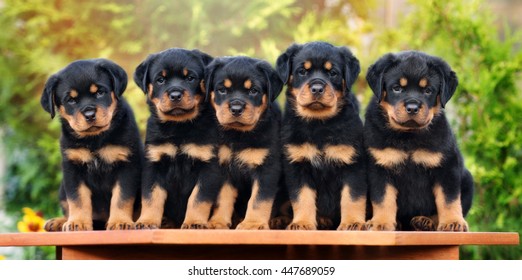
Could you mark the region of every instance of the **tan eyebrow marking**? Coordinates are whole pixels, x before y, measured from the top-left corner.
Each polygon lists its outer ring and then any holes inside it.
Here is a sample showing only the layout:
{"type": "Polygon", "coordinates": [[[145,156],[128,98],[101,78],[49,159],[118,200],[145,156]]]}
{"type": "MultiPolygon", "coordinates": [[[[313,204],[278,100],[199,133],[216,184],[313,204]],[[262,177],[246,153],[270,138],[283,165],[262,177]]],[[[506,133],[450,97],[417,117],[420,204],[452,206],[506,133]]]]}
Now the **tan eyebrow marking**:
{"type": "Polygon", "coordinates": [[[230,88],[232,85],[232,81],[229,79],[225,79],[224,81],[224,85],[225,87],[230,88]]]}
{"type": "Polygon", "coordinates": [[[305,69],[308,70],[312,67],[312,65],[311,61],[305,61],[304,66],[305,69]]]}
{"type": "Polygon", "coordinates": [[[91,84],[89,91],[92,93],[96,93],[98,91],[98,87],[94,84],[91,84]]]}
{"type": "Polygon", "coordinates": [[[405,77],[401,77],[400,80],[400,86],[404,87],[407,86],[408,82],[408,81],[405,77]]]}
{"type": "Polygon", "coordinates": [[[331,70],[332,68],[332,63],[330,61],[326,61],[324,65],[324,68],[327,70],[331,70]]]}
{"type": "Polygon", "coordinates": [[[252,87],[252,83],[250,79],[248,79],[244,82],[244,86],[246,89],[250,89],[252,87]]]}
{"type": "Polygon", "coordinates": [[[427,86],[428,82],[426,78],[422,78],[419,82],[419,86],[423,88],[427,86]]]}

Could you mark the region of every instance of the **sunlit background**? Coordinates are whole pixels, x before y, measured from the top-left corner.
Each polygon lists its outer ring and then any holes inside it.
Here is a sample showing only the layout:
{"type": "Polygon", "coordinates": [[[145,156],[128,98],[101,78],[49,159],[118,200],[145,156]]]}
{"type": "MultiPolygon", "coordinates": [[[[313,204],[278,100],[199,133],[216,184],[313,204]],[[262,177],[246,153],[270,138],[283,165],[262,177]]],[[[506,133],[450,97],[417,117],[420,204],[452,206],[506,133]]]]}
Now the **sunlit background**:
{"type": "MultiPolygon", "coordinates": [[[[197,48],[213,56],[242,54],[264,59],[273,64],[279,54],[291,44],[319,40],[349,47],[361,62],[362,72],[353,89],[364,108],[372,93],[364,80],[368,66],[384,53],[410,49],[420,50],[445,58],[457,73],[460,82],[457,92],[446,109],[469,168],[474,175],[476,190],[474,205],[467,219],[473,231],[522,231],[522,136],[522,100],[520,74],[522,69],[521,34],[518,30],[522,23],[522,5],[521,1],[389,0],[350,1],[330,0],[258,0],[248,1],[202,0],[167,1],[153,0],[114,1],[16,0],[0,0],[0,178],[0,232],[37,230],[41,220],[60,214],[57,193],[61,178],[59,144],[59,120],[51,120],[40,106],[39,101],[43,86],[48,77],[74,60],[99,57],[108,58],[123,66],[129,76],[129,85],[124,95],[134,109],[143,136],[145,121],[149,114],[144,95],[131,80],[135,67],[150,54],[170,47],[197,48]]],[[[521,247],[486,247],[470,246],[462,249],[462,259],[522,259],[521,247]]],[[[54,257],[52,248],[41,247],[24,249],[0,248],[0,259],[45,259],[54,257]]]]}

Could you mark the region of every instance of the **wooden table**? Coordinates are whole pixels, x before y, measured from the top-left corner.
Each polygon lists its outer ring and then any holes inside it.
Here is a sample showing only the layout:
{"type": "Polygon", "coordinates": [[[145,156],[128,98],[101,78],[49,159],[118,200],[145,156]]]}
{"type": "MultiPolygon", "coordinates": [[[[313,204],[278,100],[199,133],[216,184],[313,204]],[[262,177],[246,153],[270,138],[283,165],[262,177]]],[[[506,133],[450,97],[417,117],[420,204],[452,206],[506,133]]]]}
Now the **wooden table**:
{"type": "Polygon", "coordinates": [[[436,232],[376,232],[354,231],[281,231],[277,230],[265,231],[205,230],[133,230],[127,231],[56,232],[50,233],[14,233],[0,234],[0,246],[57,246],[57,259],[114,259],[118,260],[139,259],[207,259],[255,260],[288,259],[459,259],[459,245],[519,245],[519,234],[511,232],[502,233],[482,232],[460,233],[436,232]]]}

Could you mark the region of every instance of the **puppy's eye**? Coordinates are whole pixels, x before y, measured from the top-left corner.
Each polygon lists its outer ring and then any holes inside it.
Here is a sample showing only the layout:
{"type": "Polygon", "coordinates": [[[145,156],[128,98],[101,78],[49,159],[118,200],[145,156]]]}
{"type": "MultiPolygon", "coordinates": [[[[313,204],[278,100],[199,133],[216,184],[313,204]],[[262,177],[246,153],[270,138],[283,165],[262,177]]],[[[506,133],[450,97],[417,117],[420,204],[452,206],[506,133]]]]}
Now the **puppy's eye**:
{"type": "Polygon", "coordinates": [[[249,90],[249,95],[254,96],[258,94],[259,92],[257,89],[253,88],[249,90]]]}
{"type": "Polygon", "coordinates": [[[334,70],[332,70],[328,72],[328,75],[333,78],[336,77],[337,77],[338,73],[334,70]]]}
{"type": "Polygon", "coordinates": [[[165,83],[166,79],[163,77],[158,77],[156,81],[157,84],[162,85],[165,83]]]}
{"type": "Polygon", "coordinates": [[[68,98],[67,103],[71,105],[73,105],[77,103],[77,100],[74,98],[68,98]]]}
{"type": "Polygon", "coordinates": [[[187,81],[190,82],[194,81],[196,78],[194,76],[190,75],[189,74],[186,78],[187,81]]]}
{"type": "Polygon", "coordinates": [[[301,76],[305,76],[308,72],[309,71],[304,68],[299,68],[301,69],[298,69],[297,73],[301,76]]]}
{"type": "Polygon", "coordinates": [[[402,91],[402,87],[401,87],[398,85],[394,85],[392,88],[392,89],[394,93],[401,93],[402,91]]]}
{"type": "Polygon", "coordinates": [[[103,97],[106,93],[105,90],[98,90],[96,93],[96,97],[99,98],[103,97]]]}
{"type": "Polygon", "coordinates": [[[432,90],[428,88],[427,87],[424,91],[425,94],[427,95],[431,95],[432,94],[432,90]]]}
{"type": "Polygon", "coordinates": [[[219,94],[224,95],[228,92],[227,91],[225,87],[219,87],[217,90],[219,94]]]}

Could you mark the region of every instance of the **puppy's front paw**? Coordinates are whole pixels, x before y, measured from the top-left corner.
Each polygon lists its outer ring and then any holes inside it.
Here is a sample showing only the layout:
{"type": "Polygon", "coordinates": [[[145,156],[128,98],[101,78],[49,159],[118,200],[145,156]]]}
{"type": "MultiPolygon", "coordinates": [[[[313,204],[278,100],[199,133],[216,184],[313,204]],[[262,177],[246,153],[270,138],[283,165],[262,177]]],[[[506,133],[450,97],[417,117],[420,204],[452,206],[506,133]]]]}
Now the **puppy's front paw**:
{"type": "Polygon", "coordinates": [[[231,228],[231,224],[232,223],[221,220],[211,220],[207,223],[207,227],[210,229],[229,229],[231,228]]]}
{"type": "Polygon", "coordinates": [[[436,227],[434,222],[431,218],[423,216],[416,216],[415,218],[414,216],[410,222],[410,224],[415,231],[435,231],[436,227]]]}
{"type": "Polygon", "coordinates": [[[152,221],[148,220],[138,220],[135,224],[135,229],[156,229],[160,228],[161,224],[161,222],[152,221]]]}
{"type": "Polygon", "coordinates": [[[64,217],[56,217],[58,218],[54,218],[47,220],[44,226],[44,229],[48,232],[55,232],[62,231],[64,223],[68,220],[64,217]]]}
{"type": "Polygon", "coordinates": [[[297,222],[293,222],[286,228],[289,230],[316,230],[317,228],[317,227],[314,223],[303,221],[299,221],[297,222]]]}
{"type": "Polygon", "coordinates": [[[364,223],[358,222],[354,222],[352,223],[342,223],[338,226],[337,230],[342,231],[351,231],[362,230],[366,230],[366,224],[364,223]]]}
{"type": "Polygon", "coordinates": [[[92,221],[76,220],[67,220],[63,225],[62,230],[65,231],[88,231],[93,230],[93,225],[92,221]]]}
{"type": "Polygon", "coordinates": [[[397,226],[396,222],[380,220],[374,220],[372,219],[365,224],[365,228],[370,231],[392,231],[396,230],[397,226]]]}
{"type": "Polygon", "coordinates": [[[129,221],[109,221],[107,224],[106,229],[109,230],[130,230],[135,229],[135,226],[133,221],[131,220],[127,220],[129,221]]]}
{"type": "Polygon", "coordinates": [[[199,222],[193,221],[195,222],[184,222],[181,227],[181,229],[208,229],[208,227],[207,223],[203,222],[199,222]]]}
{"type": "Polygon", "coordinates": [[[239,230],[266,230],[270,229],[268,224],[267,222],[251,221],[244,221],[237,225],[236,229],[239,230]]]}
{"type": "Polygon", "coordinates": [[[437,231],[444,231],[461,232],[465,232],[469,231],[469,228],[467,222],[463,219],[456,219],[458,220],[441,221],[440,220],[437,229],[437,231]]]}

